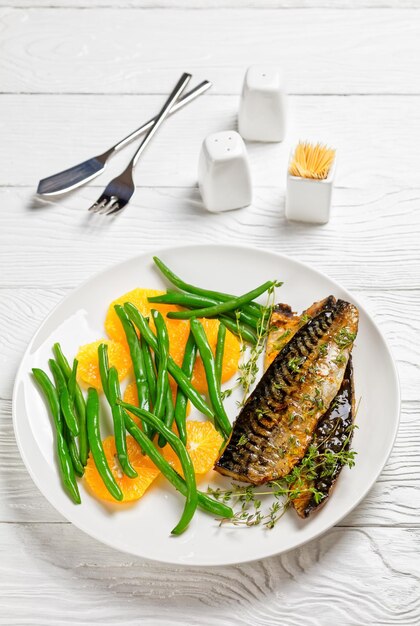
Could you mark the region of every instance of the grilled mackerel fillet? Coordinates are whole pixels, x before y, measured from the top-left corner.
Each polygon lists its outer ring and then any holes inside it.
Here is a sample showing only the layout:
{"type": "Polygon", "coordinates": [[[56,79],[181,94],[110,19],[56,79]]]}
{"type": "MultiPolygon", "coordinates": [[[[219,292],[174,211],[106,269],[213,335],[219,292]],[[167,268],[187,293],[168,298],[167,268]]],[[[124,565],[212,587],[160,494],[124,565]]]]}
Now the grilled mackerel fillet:
{"type": "MultiPolygon", "coordinates": [[[[320,419],[314,432],[313,440],[311,445],[316,446],[318,454],[322,455],[328,450],[334,453],[341,451],[349,451],[353,432],[352,426],[355,416],[355,402],[352,361],[350,356],[340,389],[326,412],[320,419]]],[[[270,321],[270,330],[267,340],[265,359],[265,370],[269,366],[276,356],[302,325],[315,316],[331,301],[327,299],[315,303],[300,316],[295,314],[288,305],[279,304],[274,307],[270,321]]],[[[300,517],[305,518],[315,511],[322,507],[330,495],[342,468],[342,464],[337,462],[332,472],[321,459],[318,463],[315,458],[315,463],[319,464],[315,478],[309,480],[301,473],[299,485],[295,484],[290,488],[298,487],[302,495],[292,500],[292,505],[300,517]],[[314,488],[324,496],[320,502],[316,502],[314,495],[310,488],[314,488]]]]}
{"type": "Polygon", "coordinates": [[[344,301],[327,298],[317,315],[311,319],[296,332],[275,358],[242,409],[236,420],[230,439],[215,468],[220,473],[257,485],[283,477],[302,459],[313,437],[314,431],[320,418],[328,408],[340,388],[358,326],[358,312],[354,306],[344,301]]]}
{"type": "MultiPolygon", "coordinates": [[[[318,455],[321,455],[328,451],[335,453],[342,451],[349,451],[353,432],[352,427],[355,415],[355,401],[353,379],[352,358],[350,356],[340,389],[326,413],[321,417],[315,430],[312,445],[316,446],[318,455]]],[[[305,518],[325,504],[342,469],[342,464],[337,462],[332,471],[323,476],[325,468],[325,463],[321,461],[316,473],[316,478],[309,480],[302,476],[299,485],[300,496],[292,500],[292,505],[300,517],[305,518]],[[313,488],[324,495],[320,502],[316,502],[314,495],[310,488],[313,488]]],[[[315,456],[315,464],[317,460],[315,456]]]]}

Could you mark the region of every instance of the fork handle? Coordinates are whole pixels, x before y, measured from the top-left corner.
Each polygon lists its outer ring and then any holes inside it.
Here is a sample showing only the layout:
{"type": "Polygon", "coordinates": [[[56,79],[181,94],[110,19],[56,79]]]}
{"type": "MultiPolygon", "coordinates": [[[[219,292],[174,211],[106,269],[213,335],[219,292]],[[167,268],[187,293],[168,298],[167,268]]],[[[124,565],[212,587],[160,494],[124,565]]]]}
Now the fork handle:
{"type": "MultiPolygon", "coordinates": [[[[172,107],[169,114],[171,115],[184,107],[203,93],[209,89],[212,85],[211,81],[205,80],[198,85],[177,101],[172,107]]],[[[112,153],[118,151],[124,147],[129,143],[141,135],[147,132],[153,125],[156,118],[153,117],[116,144],[109,150],[106,152],[107,156],[112,153]]]]}
{"type": "Polygon", "coordinates": [[[132,158],[127,169],[135,167],[136,163],[156,132],[170,112],[173,105],[184,90],[191,78],[191,74],[185,72],[181,77],[162,108],[156,117],[152,126],[147,133],[139,147],[132,158]]]}

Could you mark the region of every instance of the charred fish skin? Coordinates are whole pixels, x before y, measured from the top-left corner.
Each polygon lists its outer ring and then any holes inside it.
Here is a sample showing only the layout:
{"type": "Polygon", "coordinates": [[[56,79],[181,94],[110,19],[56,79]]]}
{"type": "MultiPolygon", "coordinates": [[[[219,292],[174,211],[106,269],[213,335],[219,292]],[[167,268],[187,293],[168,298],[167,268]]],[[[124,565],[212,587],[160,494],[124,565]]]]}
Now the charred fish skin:
{"type": "Polygon", "coordinates": [[[320,301],[314,303],[300,315],[294,313],[289,305],[281,303],[274,305],[270,320],[270,330],[267,339],[267,343],[264,362],[264,370],[267,369],[277,355],[292,338],[299,328],[305,324],[311,319],[317,315],[324,309],[328,309],[336,303],[334,296],[330,296],[320,301]]]}
{"type": "MultiPolygon", "coordinates": [[[[336,453],[350,450],[353,431],[353,424],[355,416],[355,401],[352,360],[350,356],[339,392],[325,414],[320,420],[315,431],[313,444],[317,449],[317,454],[322,455],[329,451],[336,453]]],[[[312,513],[320,509],[326,502],[330,495],[343,466],[339,461],[330,472],[325,472],[325,464],[321,462],[317,471],[317,477],[312,480],[300,480],[299,490],[303,493],[291,501],[293,506],[300,518],[306,518],[312,513]],[[316,502],[314,494],[310,491],[312,487],[324,495],[320,502],[316,502]]]]}
{"type": "Polygon", "coordinates": [[[284,347],[274,360],[247,401],[235,422],[231,437],[215,468],[219,472],[240,480],[258,485],[283,477],[302,459],[311,440],[318,420],[328,407],[340,388],[354,338],[357,332],[358,314],[354,306],[342,300],[329,302],[317,316],[307,322],[284,347]]]}

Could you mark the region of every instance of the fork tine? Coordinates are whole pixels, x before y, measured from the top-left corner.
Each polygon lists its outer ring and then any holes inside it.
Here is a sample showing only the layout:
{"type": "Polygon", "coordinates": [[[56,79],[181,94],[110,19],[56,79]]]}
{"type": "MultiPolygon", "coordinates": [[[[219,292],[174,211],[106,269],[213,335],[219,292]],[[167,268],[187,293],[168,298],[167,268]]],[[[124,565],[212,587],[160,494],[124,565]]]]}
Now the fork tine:
{"type": "Polygon", "coordinates": [[[97,201],[93,203],[91,207],[87,210],[94,212],[95,213],[100,212],[103,207],[107,204],[108,200],[105,196],[101,196],[97,201]]]}
{"type": "Polygon", "coordinates": [[[103,214],[108,215],[119,210],[120,208],[120,200],[117,196],[112,196],[107,204],[101,212],[103,214]]]}
{"type": "Polygon", "coordinates": [[[106,215],[111,215],[116,213],[120,211],[125,207],[127,203],[125,202],[123,203],[120,201],[116,203],[116,205],[106,212],[106,215]]]}

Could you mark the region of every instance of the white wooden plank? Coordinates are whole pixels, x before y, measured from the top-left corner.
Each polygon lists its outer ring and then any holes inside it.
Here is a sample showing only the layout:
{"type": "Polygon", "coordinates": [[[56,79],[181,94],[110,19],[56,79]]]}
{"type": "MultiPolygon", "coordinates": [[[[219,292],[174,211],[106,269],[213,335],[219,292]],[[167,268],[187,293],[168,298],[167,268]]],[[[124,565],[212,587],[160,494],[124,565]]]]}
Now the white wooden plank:
{"type": "Polygon", "coordinates": [[[328,11],[321,9],[289,10],[229,9],[189,11],[187,21],[185,10],[129,9],[118,12],[105,8],[84,10],[82,15],[77,9],[17,9],[4,8],[1,12],[2,34],[0,52],[3,91],[11,92],[168,93],[180,71],[190,69],[197,77],[213,79],[216,93],[239,93],[244,69],[250,64],[269,61],[286,68],[290,93],[420,93],[419,21],[416,10],[382,9],[328,11]],[[393,45],[398,32],[398,45],[393,45]]]}
{"type": "Polygon", "coordinates": [[[54,204],[35,207],[29,189],[0,189],[1,207],[8,207],[0,212],[0,273],[4,287],[24,286],[73,287],[83,279],[113,263],[159,247],[201,242],[206,243],[241,243],[288,254],[315,265],[351,289],[417,289],[420,266],[418,251],[420,212],[412,210],[418,201],[418,190],[374,189],[370,198],[364,190],[337,188],[332,219],[328,225],[321,227],[287,222],[284,217],[284,199],[281,189],[257,189],[252,207],[223,214],[211,214],[202,210],[198,189],[140,189],[126,210],[114,220],[89,214],[86,209],[99,196],[99,188],[87,188],[54,204]]]}
{"type": "Polygon", "coordinates": [[[172,9],[176,8],[191,9],[221,9],[225,8],[238,9],[286,9],[309,8],[335,9],[390,8],[400,9],[405,8],[419,8],[418,0],[94,0],[90,2],[86,0],[35,0],[0,0],[0,7],[47,8],[111,8],[119,10],[126,8],[135,9],[147,8],[152,9],[172,9]]]}
{"type": "MultiPolygon", "coordinates": [[[[337,186],[346,190],[346,195],[358,204],[372,202],[399,188],[410,189],[409,197],[416,200],[420,181],[411,167],[418,157],[418,134],[412,130],[420,127],[420,98],[366,96],[336,97],[290,97],[290,118],[286,141],[277,144],[247,143],[254,185],[276,187],[283,195],[288,158],[291,149],[300,139],[327,142],[338,150],[337,186]],[[357,198],[352,194],[363,191],[357,198]]],[[[0,159],[0,185],[29,185],[35,188],[39,179],[76,164],[103,151],[155,114],[162,104],[163,96],[35,96],[3,95],[0,101],[0,127],[3,137],[0,159]],[[9,117],[11,111],[18,122],[11,130],[9,117]]],[[[235,129],[238,106],[238,97],[205,95],[168,120],[148,149],[138,166],[136,180],[144,186],[192,186],[196,184],[199,151],[204,138],[211,132],[235,129]]],[[[124,168],[135,147],[130,146],[110,161],[109,171],[94,183],[101,186],[124,168]]]]}
{"type": "Polygon", "coordinates": [[[336,529],[320,539],[288,554],[245,565],[225,568],[182,568],[151,563],[116,552],[91,540],[69,525],[1,525],[0,530],[0,575],[3,581],[0,592],[2,611],[0,623],[10,626],[50,626],[73,624],[90,626],[94,624],[168,626],[189,624],[193,626],[268,626],[284,624],[290,626],[331,624],[417,626],[420,620],[420,591],[418,554],[419,530],[373,528],[369,529],[336,529]]]}

